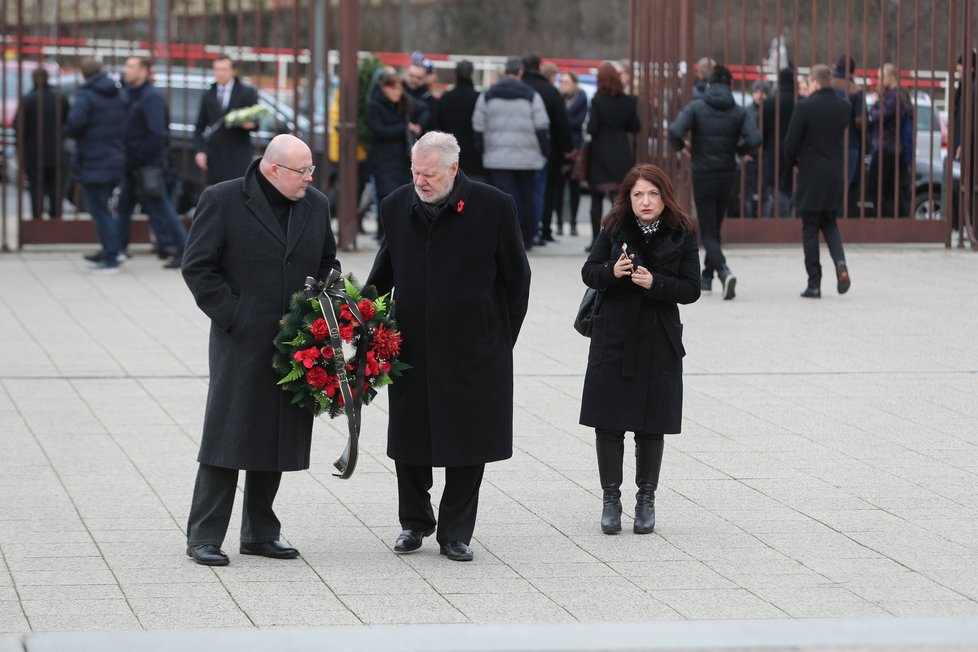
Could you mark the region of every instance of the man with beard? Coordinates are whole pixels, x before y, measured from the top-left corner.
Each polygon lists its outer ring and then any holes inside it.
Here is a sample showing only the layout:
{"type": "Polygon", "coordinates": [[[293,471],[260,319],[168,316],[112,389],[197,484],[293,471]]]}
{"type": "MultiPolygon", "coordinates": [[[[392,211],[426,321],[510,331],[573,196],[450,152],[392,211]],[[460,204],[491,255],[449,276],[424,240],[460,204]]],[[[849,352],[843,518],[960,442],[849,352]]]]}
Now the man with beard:
{"type": "Polygon", "coordinates": [[[425,537],[435,533],[442,554],[455,561],[470,561],[473,555],[469,545],[474,531],[480,487],[486,463],[511,458],[513,433],[513,349],[527,309],[530,273],[512,197],[490,186],[469,180],[459,168],[459,145],[453,135],[435,131],[427,133],[412,147],[412,186],[404,185],[381,202],[379,216],[385,236],[367,282],[383,294],[392,291],[403,341],[401,360],[413,367],[391,387],[387,455],[395,461],[401,531],[393,547],[399,555],[419,550],[425,537]],[[445,485],[436,520],[431,503],[432,467],[445,467],[445,485]]]}

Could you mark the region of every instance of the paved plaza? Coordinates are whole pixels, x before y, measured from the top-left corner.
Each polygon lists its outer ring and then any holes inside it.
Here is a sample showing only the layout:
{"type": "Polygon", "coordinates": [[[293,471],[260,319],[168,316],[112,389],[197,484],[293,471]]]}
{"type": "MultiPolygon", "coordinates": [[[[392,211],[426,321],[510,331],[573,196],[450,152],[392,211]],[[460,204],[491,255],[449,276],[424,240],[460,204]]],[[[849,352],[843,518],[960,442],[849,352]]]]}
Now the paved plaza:
{"type": "MultiPolygon", "coordinates": [[[[146,254],[138,255],[115,277],[86,276],[79,250],[0,255],[0,629],[0,650],[20,649],[20,636],[34,632],[362,625],[527,624],[882,618],[894,626],[914,617],[952,617],[978,634],[978,343],[978,254],[935,247],[847,247],[853,290],[841,297],[828,282],[819,301],[798,298],[805,284],[801,247],[733,247],[727,257],[739,279],[737,299],[724,303],[716,292],[685,308],[685,414],[683,435],[667,437],[654,535],[623,534],[602,536],[593,432],[577,424],[588,342],[570,327],[580,298],[584,237],[532,253],[531,305],[516,351],[514,458],[487,467],[471,563],[448,562],[430,538],[419,553],[397,557],[390,551],[399,529],[393,464],[385,455],[386,395],[365,410],[360,465],[350,481],[331,477],[332,464],[345,443],[345,421],[317,419],[310,470],[285,475],[277,502],[285,539],[303,556],[290,562],[240,556],[237,551],[238,504],[225,547],[232,564],[223,568],[198,567],[185,556],[185,534],[207,387],[207,322],[180,277],[146,254]]],[[[373,253],[342,254],[343,268],[365,278],[373,253]]],[[[634,487],[626,480],[627,515],[634,487]]],[[[634,466],[626,453],[627,480],[634,466]]]]}

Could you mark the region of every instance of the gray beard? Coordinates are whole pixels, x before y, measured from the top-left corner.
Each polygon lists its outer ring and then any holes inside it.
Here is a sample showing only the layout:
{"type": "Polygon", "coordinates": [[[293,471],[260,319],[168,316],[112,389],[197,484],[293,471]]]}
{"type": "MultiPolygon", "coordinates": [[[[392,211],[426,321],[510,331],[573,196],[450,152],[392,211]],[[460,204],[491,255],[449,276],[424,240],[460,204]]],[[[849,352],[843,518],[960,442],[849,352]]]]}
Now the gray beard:
{"type": "Polygon", "coordinates": [[[441,195],[435,197],[429,200],[424,197],[421,193],[419,189],[415,186],[415,191],[417,195],[422,202],[427,204],[436,205],[440,203],[446,199],[451,193],[451,189],[441,195]]]}

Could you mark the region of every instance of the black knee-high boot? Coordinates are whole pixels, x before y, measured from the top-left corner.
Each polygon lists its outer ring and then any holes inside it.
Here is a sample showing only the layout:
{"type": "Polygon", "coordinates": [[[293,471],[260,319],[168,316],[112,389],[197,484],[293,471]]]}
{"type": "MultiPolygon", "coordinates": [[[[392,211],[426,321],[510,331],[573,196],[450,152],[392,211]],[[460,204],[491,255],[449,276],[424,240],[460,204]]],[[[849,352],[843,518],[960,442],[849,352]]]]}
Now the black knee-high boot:
{"type": "Polygon", "coordinates": [[[637,534],[645,534],[653,532],[655,524],[655,507],[654,502],[660,471],[664,448],[664,441],[662,436],[636,435],[635,439],[636,449],[636,484],[638,488],[636,495],[636,507],[633,531],[637,534]]]}
{"type": "Polygon", "coordinates": [[[622,509],[620,488],[622,481],[622,467],[624,446],[623,433],[607,432],[597,430],[596,447],[600,480],[603,491],[603,507],[601,521],[602,532],[606,534],[615,534],[621,531],[621,517],[622,509]]]}

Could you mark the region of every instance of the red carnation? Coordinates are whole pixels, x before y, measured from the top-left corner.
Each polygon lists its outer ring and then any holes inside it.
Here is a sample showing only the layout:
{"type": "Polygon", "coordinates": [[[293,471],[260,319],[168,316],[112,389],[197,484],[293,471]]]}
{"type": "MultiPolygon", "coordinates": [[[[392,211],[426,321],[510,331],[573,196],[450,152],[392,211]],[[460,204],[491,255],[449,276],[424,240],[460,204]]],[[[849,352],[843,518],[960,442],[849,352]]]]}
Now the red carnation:
{"type": "Polygon", "coordinates": [[[312,347],[296,352],[294,355],[294,359],[300,362],[308,369],[313,367],[316,359],[320,356],[320,350],[316,347],[312,347]]]}
{"type": "Polygon", "coordinates": [[[390,363],[385,361],[380,363],[380,370],[385,373],[388,373],[391,369],[391,365],[390,363]]]}
{"type": "Polygon", "coordinates": [[[341,307],[340,312],[340,319],[352,322],[354,319],[352,312],[347,304],[344,303],[341,307]]]}
{"type": "Polygon", "coordinates": [[[377,361],[375,351],[367,351],[366,358],[365,375],[369,377],[375,377],[380,375],[380,369],[377,361]]]}
{"type": "Polygon", "coordinates": [[[334,356],[334,352],[332,346],[327,346],[321,348],[321,354],[324,359],[332,359],[334,356]]]}
{"type": "Polygon", "coordinates": [[[382,323],[376,329],[373,336],[373,349],[380,358],[387,360],[394,358],[399,354],[401,345],[401,337],[399,332],[387,330],[382,323]]]}
{"type": "Polygon", "coordinates": [[[339,379],[335,376],[329,374],[324,385],[325,392],[328,397],[332,397],[336,394],[339,387],[339,379]]]}
{"type": "Polygon", "coordinates": [[[351,343],[353,339],[354,335],[354,324],[346,324],[348,325],[341,326],[339,330],[341,339],[347,343],[351,343]]]}
{"type": "Polygon", "coordinates": [[[316,339],[323,339],[327,337],[329,333],[329,326],[323,318],[318,318],[310,325],[309,330],[316,339]]]}
{"type": "Polygon", "coordinates": [[[321,367],[317,366],[310,369],[306,372],[306,380],[309,385],[316,387],[325,387],[330,377],[326,370],[321,367]]]}
{"type": "Polygon", "coordinates": [[[371,301],[364,299],[357,304],[365,321],[370,321],[376,314],[376,309],[371,301]]]}

